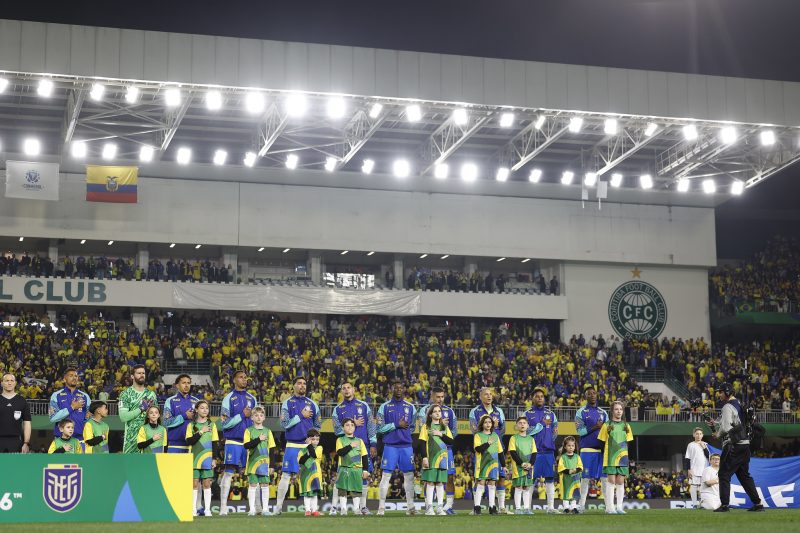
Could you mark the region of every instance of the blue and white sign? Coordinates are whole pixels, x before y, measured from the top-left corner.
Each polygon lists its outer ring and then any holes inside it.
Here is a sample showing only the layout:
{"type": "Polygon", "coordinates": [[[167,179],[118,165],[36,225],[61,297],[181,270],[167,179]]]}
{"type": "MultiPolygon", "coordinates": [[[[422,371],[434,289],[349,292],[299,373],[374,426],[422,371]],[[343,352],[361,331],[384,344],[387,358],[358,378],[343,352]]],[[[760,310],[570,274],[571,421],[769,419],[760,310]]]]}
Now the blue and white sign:
{"type": "MultiPolygon", "coordinates": [[[[757,490],[764,506],[768,508],[800,508],[800,456],[782,458],[752,458],[750,464],[750,472],[755,481],[757,490]]],[[[730,507],[750,507],[752,503],[735,475],[731,482],[730,507]]],[[[717,454],[721,451],[709,447],[717,454]]]]}
{"type": "Polygon", "coordinates": [[[19,161],[7,161],[6,168],[6,197],[55,201],[59,199],[59,165],[55,163],[50,163],[19,161]]]}

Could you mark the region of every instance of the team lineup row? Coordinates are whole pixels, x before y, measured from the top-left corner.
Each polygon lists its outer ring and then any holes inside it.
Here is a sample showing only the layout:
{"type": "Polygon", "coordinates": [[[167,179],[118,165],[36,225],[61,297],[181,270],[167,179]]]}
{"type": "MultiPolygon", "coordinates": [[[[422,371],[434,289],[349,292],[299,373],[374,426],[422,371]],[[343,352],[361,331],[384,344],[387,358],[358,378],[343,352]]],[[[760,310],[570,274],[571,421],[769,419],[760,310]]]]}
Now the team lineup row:
{"type": "MultiPolygon", "coordinates": [[[[611,415],[598,406],[595,388],[585,389],[586,405],[577,412],[575,421],[580,439],[580,453],[575,438],[567,438],[556,463],[558,419],[545,405],[545,389],[535,389],[533,406],[518,419],[506,450],[503,444],[506,420],[502,409],[493,405],[493,390],[480,390],[480,404],[469,413],[475,456],[475,513],[479,515],[482,496],[487,492],[490,515],[505,511],[504,479],[510,474],[519,508],[528,515],[535,478],[545,478],[548,512],[554,512],[555,481],[560,481],[565,510],[578,513],[584,510],[590,479],[603,479],[607,513],[623,513],[624,481],[628,474],[628,443],[634,439],[629,425],[623,421],[623,404],[613,403],[611,415]],[[506,451],[513,460],[507,469],[506,451]]],[[[120,396],[120,417],[125,424],[123,453],[192,453],[193,459],[196,510],[201,507],[199,499],[202,492],[205,514],[210,515],[211,486],[219,450],[226,469],[220,478],[221,514],[225,515],[232,476],[237,470],[248,475],[251,513],[255,512],[259,490],[261,507],[267,513],[270,476],[275,473],[269,458],[276,446],[272,432],[264,426],[265,413],[253,395],[246,391],[247,374],[240,370],[233,375],[234,389],[223,399],[220,421],[225,448],[221,450],[218,426],[209,419],[208,403],[190,395],[191,377],[182,374],[175,380],[176,394],[165,401],[163,423],[154,393],[145,387],[145,367],[132,368],[133,385],[120,396]]],[[[415,447],[422,460],[422,479],[425,483],[426,514],[452,514],[454,465],[451,445],[458,432],[454,411],[444,404],[444,391],[435,387],[431,392],[431,403],[418,410],[406,400],[404,383],[393,383],[392,397],[373,415],[368,404],[356,399],[353,385],[346,381],[341,387],[343,401],[334,409],[332,419],[336,441],[337,476],[333,499],[345,513],[347,494],[352,495],[354,508],[366,514],[366,481],[378,456],[378,436],[383,443],[378,515],[384,514],[392,471],[402,471],[409,513],[414,514],[414,427],[421,423],[415,447]]],[[[308,514],[319,514],[318,500],[322,493],[320,430],[322,422],[318,405],[306,395],[306,379],[298,376],[293,383],[293,396],[282,403],[280,419],[286,443],[281,465],[275,513],[279,515],[293,476],[298,476],[308,514]]],[[[107,405],[91,401],[85,393],[77,390],[77,375],[65,377],[67,386],[51,398],[51,421],[58,423],[50,453],[108,453],[107,405]]]]}

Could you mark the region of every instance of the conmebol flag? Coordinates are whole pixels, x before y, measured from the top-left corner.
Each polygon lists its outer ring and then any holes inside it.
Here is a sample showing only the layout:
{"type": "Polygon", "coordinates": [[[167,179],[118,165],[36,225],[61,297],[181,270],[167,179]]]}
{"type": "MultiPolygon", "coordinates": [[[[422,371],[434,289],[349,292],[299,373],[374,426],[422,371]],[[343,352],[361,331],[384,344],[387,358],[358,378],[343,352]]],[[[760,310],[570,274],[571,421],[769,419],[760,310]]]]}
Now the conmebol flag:
{"type": "Polygon", "coordinates": [[[137,203],[138,171],[138,167],[132,166],[105,166],[87,165],[86,200],[92,202],[137,203]]]}

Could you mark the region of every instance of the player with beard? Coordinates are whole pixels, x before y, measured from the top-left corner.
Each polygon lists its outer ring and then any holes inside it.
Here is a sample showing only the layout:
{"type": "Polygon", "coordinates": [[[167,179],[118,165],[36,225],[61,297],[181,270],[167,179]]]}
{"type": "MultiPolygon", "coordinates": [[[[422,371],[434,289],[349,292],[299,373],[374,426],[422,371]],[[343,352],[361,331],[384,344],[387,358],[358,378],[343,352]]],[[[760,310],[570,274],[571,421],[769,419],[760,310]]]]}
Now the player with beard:
{"type": "Polygon", "coordinates": [[[146,413],[151,406],[157,405],[157,398],[154,392],[145,387],[146,379],[146,373],[144,365],[138,364],[131,369],[132,385],[120,394],[119,401],[119,416],[124,425],[123,453],[140,453],[137,441],[139,430],[145,422],[146,413]]]}

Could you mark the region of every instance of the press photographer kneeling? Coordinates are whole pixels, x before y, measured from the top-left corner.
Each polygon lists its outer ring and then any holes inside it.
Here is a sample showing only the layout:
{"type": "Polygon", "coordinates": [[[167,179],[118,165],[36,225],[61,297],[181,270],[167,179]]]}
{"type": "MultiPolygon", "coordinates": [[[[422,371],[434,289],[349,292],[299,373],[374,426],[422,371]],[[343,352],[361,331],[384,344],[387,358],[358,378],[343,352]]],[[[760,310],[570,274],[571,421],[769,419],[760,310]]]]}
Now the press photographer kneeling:
{"type": "Polygon", "coordinates": [[[740,403],[733,395],[733,387],[728,383],[723,383],[718,390],[719,397],[724,403],[719,420],[715,421],[709,418],[706,421],[712,429],[716,429],[716,437],[722,439],[722,453],[719,471],[719,493],[721,504],[714,512],[729,512],[730,486],[731,479],[734,473],[754,505],[748,511],[760,512],[764,510],[762,503],[749,470],[750,458],[750,427],[754,423],[746,417],[745,412],[740,403]]]}

